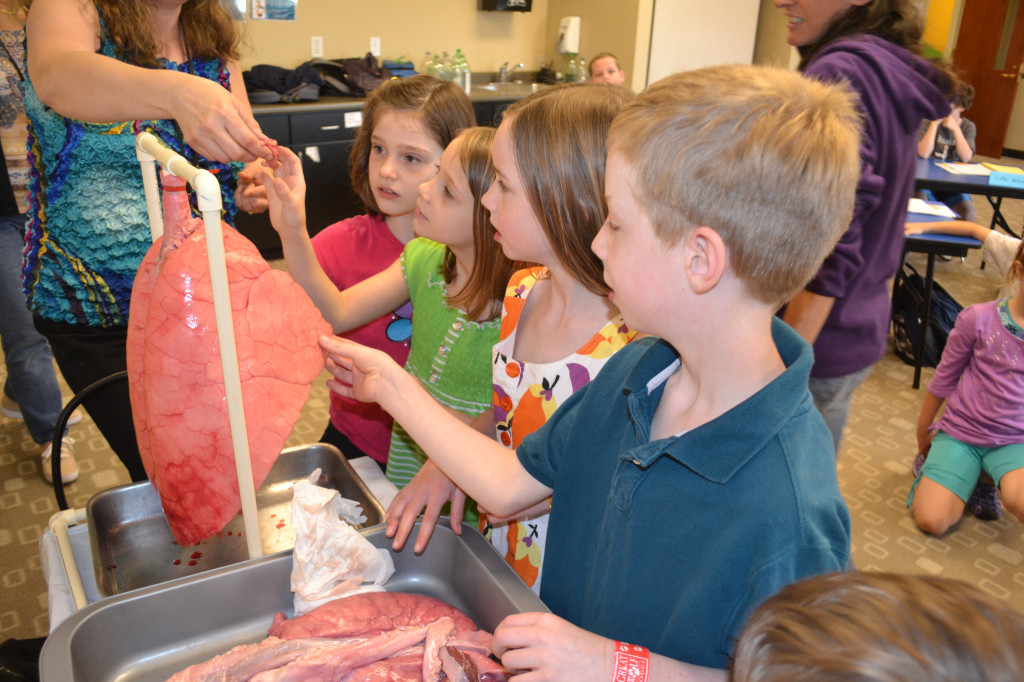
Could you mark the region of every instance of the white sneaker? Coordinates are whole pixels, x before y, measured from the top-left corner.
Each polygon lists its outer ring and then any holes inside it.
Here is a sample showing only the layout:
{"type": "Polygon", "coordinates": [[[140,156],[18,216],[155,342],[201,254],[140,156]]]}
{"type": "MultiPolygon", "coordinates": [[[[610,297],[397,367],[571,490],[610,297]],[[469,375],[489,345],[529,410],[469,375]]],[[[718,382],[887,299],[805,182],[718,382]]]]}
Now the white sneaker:
{"type": "MultiPolygon", "coordinates": [[[[72,446],[74,441],[69,437],[65,436],[62,440],[60,449],[61,479],[63,484],[68,484],[78,479],[80,473],[74,455],[72,446]]],[[[47,443],[41,451],[42,463],[42,474],[46,481],[52,484],[53,480],[51,459],[52,455],[52,443],[47,443]]]]}
{"type": "MultiPolygon", "coordinates": [[[[20,409],[20,405],[4,395],[0,399],[0,415],[9,418],[23,421],[24,417],[20,409]]],[[[77,425],[82,421],[83,417],[81,409],[75,409],[69,417],[67,424],[69,426],[77,425]]]]}

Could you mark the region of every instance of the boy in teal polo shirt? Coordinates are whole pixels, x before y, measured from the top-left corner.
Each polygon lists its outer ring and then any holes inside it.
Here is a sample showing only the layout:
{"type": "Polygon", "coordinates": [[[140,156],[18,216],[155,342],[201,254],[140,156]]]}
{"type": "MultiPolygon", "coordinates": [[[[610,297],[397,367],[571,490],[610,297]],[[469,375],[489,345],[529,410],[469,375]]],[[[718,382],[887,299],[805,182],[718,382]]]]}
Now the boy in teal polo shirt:
{"type": "Polygon", "coordinates": [[[653,84],[623,109],[610,130],[606,183],[609,217],[592,246],[605,265],[605,278],[627,323],[652,335],[619,351],[592,382],[578,391],[512,453],[446,414],[385,355],[336,338],[321,341],[332,357],[333,390],[385,406],[454,482],[494,514],[507,515],[553,496],[541,597],[554,614],[520,614],[508,617],[495,632],[494,649],[508,669],[541,671],[553,679],[607,680],[632,665],[648,679],[724,679],[733,642],[751,609],[789,583],[811,575],[844,569],[849,555],[849,513],[838,491],[831,438],[808,393],[811,348],[773,313],[815,274],[850,220],[859,168],[857,122],[852,96],[843,88],[816,83],[779,69],[733,66],[681,73],[653,84]]]}

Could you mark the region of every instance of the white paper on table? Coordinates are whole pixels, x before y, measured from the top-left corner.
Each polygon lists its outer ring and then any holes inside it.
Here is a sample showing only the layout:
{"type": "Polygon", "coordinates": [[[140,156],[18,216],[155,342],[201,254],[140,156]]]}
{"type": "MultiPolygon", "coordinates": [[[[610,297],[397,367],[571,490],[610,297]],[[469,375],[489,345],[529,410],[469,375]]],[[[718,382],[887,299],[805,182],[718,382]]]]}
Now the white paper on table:
{"type": "Polygon", "coordinates": [[[950,208],[944,204],[940,203],[932,203],[916,198],[910,198],[908,204],[908,212],[913,213],[931,215],[939,217],[945,217],[953,219],[958,219],[957,214],[950,208]]]}
{"type": "Polygon", "coordinates": [[[368,591],[383,591],[382,586],[394,572],[393,561],[388,550],[377,548],[350,525],[364,523],[366,519],[358,503],[341,497],[337,491],[314,485],[321,472],[317,468],[308,480],[294,483],[291,510],[291,523],[296,533],[291,580],[291,588],[294,594],[294,615],[299,615],[326,602],[345,595],[368,591]]]}
{"type": "Polygon", "coordinates": [[[948,162],[938,162],[936,166],[950,173],[961,175],[989,176],[991,170],[979,163],[948,162]]]}

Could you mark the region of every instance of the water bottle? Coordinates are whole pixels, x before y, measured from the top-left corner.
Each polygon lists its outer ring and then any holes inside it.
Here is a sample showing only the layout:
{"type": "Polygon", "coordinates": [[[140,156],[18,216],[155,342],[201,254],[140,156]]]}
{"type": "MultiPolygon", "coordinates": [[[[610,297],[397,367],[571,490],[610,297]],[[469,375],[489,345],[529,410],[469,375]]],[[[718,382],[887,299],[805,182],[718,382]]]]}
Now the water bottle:
{"type": "Polygon", "coordinates": [[[585,59],[581,56],[578,60],[578,71],[577,78],[578,82],[584,82],[588,80],[588,71],[585,59]]]}
{"type": "Polygon", "coordinates": [[[579,64],[574,53],[569,53],[569,60],[566,66],[565,73],[565,83],[573,83],[579,81],[579,64]]]}
{"type": "Polygon", "coordinates": [[[437,73],[435,74],[439,79],[447,81],[452,81],[454,77],[451,60],[447,51],[444,51],[439,62],[437,73]]]}
{"type": "Polygon", "coordinates": [[[421,72],[427,75],[436,75],[436,69],[434,57],[430,51],[426,51],[421,72]]]}
{"type": "Polygon", "coordinates": [[[453,62],[454,80],[456,85],[462,89],[467,95],[471,95],[471,75],[468,63],[461,49],[457,48],[453,62]]]}

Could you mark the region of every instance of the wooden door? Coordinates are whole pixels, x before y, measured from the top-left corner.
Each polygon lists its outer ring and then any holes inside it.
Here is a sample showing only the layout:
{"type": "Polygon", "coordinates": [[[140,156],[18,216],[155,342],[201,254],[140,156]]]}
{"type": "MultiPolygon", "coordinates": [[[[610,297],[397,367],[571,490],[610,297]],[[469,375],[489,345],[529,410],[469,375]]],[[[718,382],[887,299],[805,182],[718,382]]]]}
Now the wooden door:
{"type": "Polygon", "coordinates": [[[964,0],[962,17],[953,59],[956,66],[963,72],[963,77],[976,89],[976,100],[965,116],[977,124],[977,153],[994,157],[1001,156],[1017,89],[1019,74],[1024,57],[1024,9],[1022,0],[964,0]]]}

